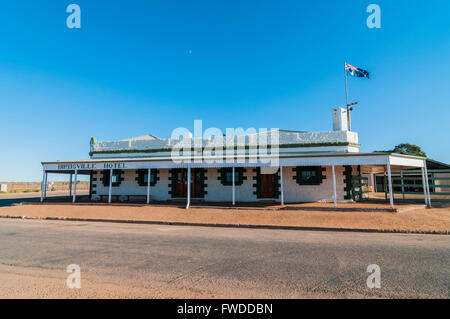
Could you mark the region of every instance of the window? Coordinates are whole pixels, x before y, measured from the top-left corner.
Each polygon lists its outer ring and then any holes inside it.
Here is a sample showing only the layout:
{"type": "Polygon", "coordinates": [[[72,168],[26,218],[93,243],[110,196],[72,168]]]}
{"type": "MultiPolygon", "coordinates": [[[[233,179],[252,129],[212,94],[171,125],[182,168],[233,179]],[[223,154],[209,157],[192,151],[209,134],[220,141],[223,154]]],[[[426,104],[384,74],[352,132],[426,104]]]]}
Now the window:
{"type": "MultiPolygon", "coordinates": [[[[219,178],[217,179],[221,180],[222,185],[229,186],[233,185],[232,184],[232,168],[223,168],[219,169],[219,178]]],[[[235,168],[235,185],[238,186],[243,184],[243,180],[247,179],[244,175],[244,169],[242,168],[235,168]]]]}
{"type": "MultiPolygon", "coordinates": [[[[154,184],[155,179],[155,175],[154,174],[150,174],[150,184],[154,184]]],[[[148,171],[144,173],[144,183],[147,184],[148,184],[148,171]]]]}
{"type": "MultiPolygon", "coordinates": [[[[122,180],[123,182],[122,173],[124,173],[120,170],[113,170],[112,179],[112,187],[116,187],[120,186],[121,182],[122,180]]],[[[105,170],[101,172],[103,176],[101,179],[102,182],[105,187],[109,187],[110,170],[105,170]]]]}
{"type": "MultiPolygon", "coordinates": [[[[139,186],[147,186],[148,184],[148,169],[140,169],[136,171],[137,175],[136,180],[137,181],[139,186]]],[[[159,179],[157,176],[158,172],[159,171],[155,169],[151,169],[150,180],[150,185],[154,187],[159,179]]]]}
{"type": "Polygon", "coordinates": [[[117,183],[119,179],[119,175],[118,174],[114,174],[113,172],[112,179],[112,183],[115,184],[117,183]]]}
{"type": "MultiPolygon", "coordinates": [[[[225,180],[226,183],[230,183],[231,184],[233,179],[232,175],[232,171],[230,170],[228,171],[226,171],[225,180]]],[[[239,172],[237,171],[235,171],[235,181],[239,179],[239,172]]]]}
{"type": "Polygon", "coordinates": [[[311,167],[297,167],[293,169],[297,172],[297,173],[295,177],[294,177],[299,185],[320,185],[325,177],[322,173],[324,169],[323,169],[319,166],[315,166],[311,167]]]}
{"type": "Polygon", "coordinates": [[[301,177],[300,177],[302,182],[307,183],[312,183],[317,182],[317,174],[316,170],[305,170],[301,172],[301,177]]]}

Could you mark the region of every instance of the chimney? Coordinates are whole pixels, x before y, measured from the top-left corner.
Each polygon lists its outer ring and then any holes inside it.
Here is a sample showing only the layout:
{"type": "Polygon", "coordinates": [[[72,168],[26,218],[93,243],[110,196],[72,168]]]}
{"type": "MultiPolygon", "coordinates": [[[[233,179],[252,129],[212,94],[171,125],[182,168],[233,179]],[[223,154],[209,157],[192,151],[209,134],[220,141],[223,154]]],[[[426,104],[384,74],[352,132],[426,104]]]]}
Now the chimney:
{"type": "Polygon", "coordinates": [[[333,131],[347,131],[348,129],[347,115],[347,111],[343,108],[339,107],[337,108],[333,108],[332,113],[333,127],[333,131]]]}

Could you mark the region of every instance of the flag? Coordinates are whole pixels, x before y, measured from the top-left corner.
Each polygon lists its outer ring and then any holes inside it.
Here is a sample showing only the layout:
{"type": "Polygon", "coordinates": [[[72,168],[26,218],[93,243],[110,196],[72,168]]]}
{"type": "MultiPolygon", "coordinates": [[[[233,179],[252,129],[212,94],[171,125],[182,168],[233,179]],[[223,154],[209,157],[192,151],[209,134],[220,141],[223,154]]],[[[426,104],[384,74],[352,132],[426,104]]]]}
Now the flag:
{"type": "Polygon", "coordinates": [[[355,67],[346,63],[345,62],[345,66],[346,72],[352,76],[361,77],[365,77],[369,79],[370,77],[370,76],[369,72],[360,68],[355,67]]]}

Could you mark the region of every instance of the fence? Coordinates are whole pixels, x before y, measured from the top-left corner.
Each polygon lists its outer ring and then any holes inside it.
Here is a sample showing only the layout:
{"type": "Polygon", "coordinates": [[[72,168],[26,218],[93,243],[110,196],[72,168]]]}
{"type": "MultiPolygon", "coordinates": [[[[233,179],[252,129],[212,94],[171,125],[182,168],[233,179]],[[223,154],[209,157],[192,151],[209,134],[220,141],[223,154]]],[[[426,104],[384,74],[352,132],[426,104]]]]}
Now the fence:
{"type": "Polygon", "coordinates": [[[351,193],[352,199],[359,202],[360,201],[368,200],[369,198],[369,194],[368,177],[354,176],[352,178],[352,188],[351,193]]]}
{"type": "MultiPolygon", "coordinates": [[[[422,176],[421,170],[407,170],[403,171],[392,172],[392,182],[394,197],[396,201],[423,201],[424,199],[422,176]],[[402,196],[395,196],[396,194],[402,196]]],[[[450,202],[450,169],[434,169],[428,170],[428,175],[430,194],[432,202],[450,202]]],[[[387,184],[385,181],[384,186],[386,200],[388,195],[387,184]]]]}

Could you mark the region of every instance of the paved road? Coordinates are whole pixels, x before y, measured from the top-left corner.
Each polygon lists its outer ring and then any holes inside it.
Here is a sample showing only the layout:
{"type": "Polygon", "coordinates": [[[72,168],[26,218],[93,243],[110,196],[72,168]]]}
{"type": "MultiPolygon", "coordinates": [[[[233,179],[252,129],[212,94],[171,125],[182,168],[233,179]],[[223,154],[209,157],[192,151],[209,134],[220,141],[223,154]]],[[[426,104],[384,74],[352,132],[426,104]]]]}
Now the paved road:
{"type": "Polygon", "coordinates": [[[226,298],[230,297],[293,298],[311,297],[316,298],[378,297],[401,298],[417,297],[422,298],[449,298],[450,278],[450,236],[319,232],[239,229],[94,223],[0,219],[0,297],[179,297],[226,298]],[[78,264],[81,268],[81,289],[67,289],[66,284],[66,267],[70,264],[78,264]],[[370,289],[365,285],[368,274],[365,270],[369,264],[378,264],[381,268],[381,289],[370,289]]]}

